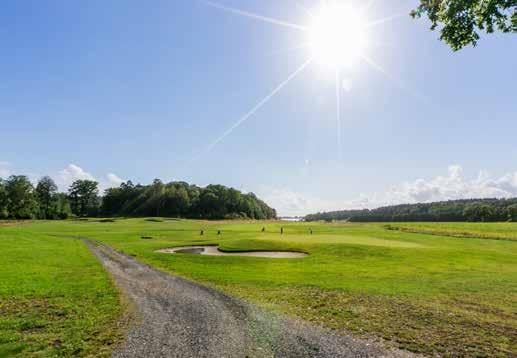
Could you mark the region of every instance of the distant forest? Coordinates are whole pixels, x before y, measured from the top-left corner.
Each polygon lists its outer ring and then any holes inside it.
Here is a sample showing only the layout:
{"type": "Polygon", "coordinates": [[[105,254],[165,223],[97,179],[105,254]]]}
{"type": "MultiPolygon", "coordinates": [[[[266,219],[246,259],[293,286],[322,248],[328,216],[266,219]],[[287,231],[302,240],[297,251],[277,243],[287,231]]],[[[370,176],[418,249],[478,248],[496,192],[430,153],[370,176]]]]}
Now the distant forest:
{"type": "Polygon", "coordinates": [[[183,182],[164,183],[156,178],[151,185],[135,185],[130,181],[123,183],[117,188],[107,189],[103,196],[99,195],[98,182],[89,180],[76,180],[70,187],[67,193],[60,193],[54,181],[48,176],[41,178],[35,187],[25,175],[14,175],[5,180],[0,178],[0,219],[65,219],[71,216],[84,217],[114,217],[118,216],[133,217],[155,216],[206,219],[276,219],[276,211],[252,193],[244,194],[237,190],[220,185],[212,185],[201,187],[183,182]]]}
{"type": "Polygon", "coordinates": [[[430,203],[408,204],[382,207],[371,210],[366,209],[362,210],[348,210],[328,212],[306,215],[305,221],[331,221],[370,222],[462,222],[466,221],[473,222],[507,221],[517,221],[517,198],[511,199],[475,199],[446,201],[430,203]]]}
{"type": "Polygon", "coordinates": [[[102,200],[101,213],[106,216],[155,216],[218,219],[228,219],[245,218],[262,220],[276,218],[276,211],[252,193],[244,194],[237,190],[220,185],[209,185],[203,188],[183,182],[173,182],[165,184],[156,179],[153,184],[145,186],[139,185],[133,185],[130,181],[121,184],[119,188],[107,189],[102,200]]]}

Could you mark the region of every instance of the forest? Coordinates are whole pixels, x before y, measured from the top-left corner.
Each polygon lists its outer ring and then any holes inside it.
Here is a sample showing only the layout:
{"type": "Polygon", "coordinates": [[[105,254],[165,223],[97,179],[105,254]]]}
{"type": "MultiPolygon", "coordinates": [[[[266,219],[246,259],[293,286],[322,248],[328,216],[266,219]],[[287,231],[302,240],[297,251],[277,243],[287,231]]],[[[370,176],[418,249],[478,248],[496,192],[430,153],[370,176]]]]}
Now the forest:
{"type": "Polygon", "coordinates": [[[245,194],[235,189],[219,185],[211,185],[201,187],[183,182],[164,183],[156,178],[151,185],[134,184],[129,180],[118,187],[105,190],[104,195],[99,195],[98,182],[90,180],[78,180],[72,183],[67,193],[58,192],[58,187],[50,177],[45,176],[34,186],[27,176],[13,175],[4,180],[0,178],[0,219],[65,219],[72,216],[79,217],[137,217],[154,216],[203,219],[276,219],[276,211],[252,193],[245,194]]]}
{"type": "Polygon", "coordinates": [[[382,207],[370,210],[366,209],[362,210],[349,210],[326,212],[307,215],[305,221],[339,221],[362,222],[464,222],[485,222],[508,221],[517,221],[517,198],[511,199],[478,199],[456,200],[428,203],[406,204],[382,207]]]}

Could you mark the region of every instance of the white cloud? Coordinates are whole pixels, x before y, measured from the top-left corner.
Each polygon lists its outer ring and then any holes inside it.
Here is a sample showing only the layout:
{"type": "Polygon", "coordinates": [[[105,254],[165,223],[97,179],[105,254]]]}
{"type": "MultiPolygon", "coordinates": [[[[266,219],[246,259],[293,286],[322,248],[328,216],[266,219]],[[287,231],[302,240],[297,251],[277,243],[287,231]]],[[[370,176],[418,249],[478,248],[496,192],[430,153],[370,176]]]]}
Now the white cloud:
{"type": "Polygon", "coordinates": [[[93,175],[85,171],[80,167],[74,164],[69,164],[67,167],[60,171],[58,175],[54,179],[61,191],[66,191],[73,182],[77,180],[96,180],[93,175]]]}
{"type": "MultiPolygon", "coordinates": [[[[50,175],[57,185],[60,191],[65,192],[67,191],[72,183],[77,180],[91,180],[99,182],[99,191],[102,195],[106,189],[119,186],[125,180],[113,173],[109,173],[99,180],[96,177],[79,166],[75,164],[70,164],[54,175],[50,175]]],[[[10,162],[0,161],[0,178],[6,179],[9,175],[17,173],[19,171],[12,171],[10,162]]],[[[40,179],[41,175],[37,174],[20,173],[28,175],[30,180],[36,185],[37,181],[40,179]]]]}
{"type": "Polygon", "coordinates": [[[119,177],[115,174],[111,173],[109,173],[106,175],[107,183],[113,187],[116,187],[121,186],[119,185],[125,181],[119,177]]]}
{"type": "Polygon", "coordinates": [[[286,188],[280,189],[263,189],[256,194],[269,205],[277,210],[277,213],[281,216],[285,215],[292,216],[302,216],[306,214],[321,211],[336,210],[341,207],[339,203],[331,202],[312,197],[286,188]]]}
{"type": "Polygon", "coordinates": [[[60,171],[57,176],[53,177],[56,183],[61,191],[67,191],[69,187],[74,181],[79,180],[91,180],[99,182],[99,192],[102,194],[106,189],[114,187],[118,187],[124,180],[120,178],[120,177],[113,173],[108,173],[103,179],[99,180],[90,173],[86,171],[82,168],[74,164],[69,164],[66,168],[60,171]]]}
{"type": "Polygon", "coordinates": [[[303,215],[320,211],[329,211],[336,210],[374,208],[382,206],[408,203],[429,202],[449,200],[479,198],[500,198],[517,197],[517,172],[511,173],[495,178],[485,171],[481,171],[476,178],[472,179],[465,178],[462,167],[458,165],[450,165],[446,176],[439,176],[428,179],[419,179],[394,186],[383,193],[361,194],[354,200],[323,200],[287,189],[281,189],[263,190],[261,196],[268,204],[277,209],[279,215],[303,215]]]}
{"type": "Polygon", "coordinates": [[[448,176],[439,176],[428,180],[422,179],[418,179],[412,182],[406,182],[399,186],[393,188],[382,197],[383,204],[390,204],[409,203],[476,198],[501,198],[517,196],[517,172],[505,175],[500,178],[494,178],[484,171],[480,171],[479,175],[474,179],[468,179],[464,177],[462,167],[458,165],[449,165],[448,176]]]}

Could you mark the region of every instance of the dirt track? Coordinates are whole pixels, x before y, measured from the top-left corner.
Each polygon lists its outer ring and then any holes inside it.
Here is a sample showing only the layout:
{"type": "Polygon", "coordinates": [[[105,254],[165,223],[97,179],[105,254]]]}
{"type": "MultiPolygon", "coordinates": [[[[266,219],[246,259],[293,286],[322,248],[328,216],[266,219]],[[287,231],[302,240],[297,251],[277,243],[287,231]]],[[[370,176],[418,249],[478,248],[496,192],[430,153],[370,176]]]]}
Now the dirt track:
{"type": "Polygon", "coordinates": [[[136,306],[138,317],[134,326],[128,333],[125,344],[116,350],[113,357],[255,357],[406,357],[412,354],[394,350],[386,351],[377,344],[339,335],[299,321],[268,312],[214,290],[156,270],[114,250],[104,245],[85,240],[89,248],[111,274],[119,287],[136,306]]]}

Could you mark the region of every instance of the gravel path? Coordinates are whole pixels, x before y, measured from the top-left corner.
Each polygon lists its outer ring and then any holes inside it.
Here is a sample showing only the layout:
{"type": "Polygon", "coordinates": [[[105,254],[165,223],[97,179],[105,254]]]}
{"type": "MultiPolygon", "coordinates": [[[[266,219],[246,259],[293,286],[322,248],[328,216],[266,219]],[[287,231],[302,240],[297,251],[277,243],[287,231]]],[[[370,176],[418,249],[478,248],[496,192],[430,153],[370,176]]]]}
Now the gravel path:
{"type": "Polygon", "coordinates": [[[184,279],[166,274],[141,263],[102,244],[85,240],[91,251],[111,274],[119,287],[135,305],[138,316],[137,323],[128,332],[125,344],[113,353],[113,357],[217,357],[334,357],[410,357],[410,353],[394,350],[386,351],[378,344],[335,334],[303,322],[265,311],[242,301],[184,279]]]}

